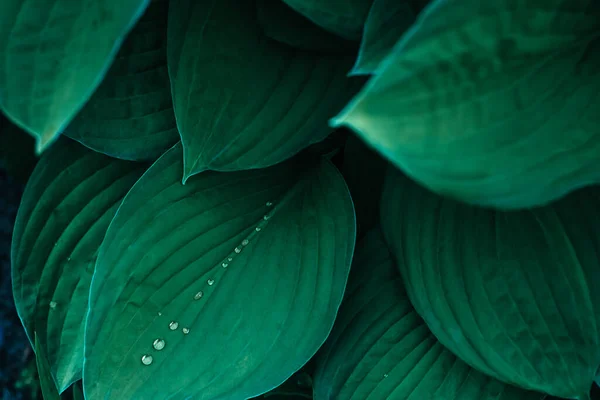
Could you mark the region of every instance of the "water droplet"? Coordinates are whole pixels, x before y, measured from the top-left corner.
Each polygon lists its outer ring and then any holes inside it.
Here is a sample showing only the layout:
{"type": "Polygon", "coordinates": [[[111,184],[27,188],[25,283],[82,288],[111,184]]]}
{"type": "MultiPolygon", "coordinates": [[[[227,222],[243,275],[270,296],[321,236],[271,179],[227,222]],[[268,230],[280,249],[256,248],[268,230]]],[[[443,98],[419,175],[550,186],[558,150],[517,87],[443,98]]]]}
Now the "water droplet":
{"type": "Polygon", "coordinates": [[[240,247],[237,247],[234,249],[235,253],[239,254],[242,250],[240,247]]]}
{"type": "Polygon", "coordinates": [[[186,335],[190,332],[189,328],[183,328],[182,330],[183,334],[187,334],[186,335]]]}
{"type": "Polygon", "coordinates": [[[234,259],[232,257],[228,257],[228,261],[232,262],[231,261],[234,259]]]}
{"type": "Polygon", "coordinates": [[[158,316],[162,316],[162,312],[158,312],[158,316]]]}
{"type": "Polygon", "coordinates": [[[162,339],[156,339],[153,343],[153,345],[154,349],[159,350],[159,351],[163,349],[164,349],[165,345],[165,341],[162,339]]]}
{"type": "Polygon", "coordinates": [[[172,321],[171,323],[170,321],[169,328],[171,330],[175,330],[177,329],[179,325],[178,322],[174,321],[172,321]]]}
{"type": "Polygon", "coordinates": [[[207,281],[208,285],[212,286],[215,282],[215,280],[213,279],[208,279],[207,281]]]}
{"type": "Polygon", "coordinates": [[[49,304],[49,306],[51,309],[55,309],[57,305],[57,302],[53,301],[52,300],[49,304]]]}
{"type": "Polygon", "coordinates": [[[387,378],[388,376],[387,372],[385,375],[384,373],[384,378],[387,378]]]}
{"type": "Polygon", "coordinates": [[[263,216],[263,218],[265,221],[269,219],[270,217],[270,216],[266,214],[266,215],[263,216]]]}
{"type": "Polygon", "coordinates": [[[148,365],[152,364],[153,360],[153,357],[150,355],[143,355],[141,359],[141,360],[144,365],[148,365]]]}
{"type": "Polygon", "coordinates": [[[257,226],[255,229],[256,232],[259,232],[262,228],[257,226]]]}
{"type": "Polygon", "coordinates": [[[195,300],[199,300],[201,297],[202,299],[203,293],[204,292],[200,291],[198,292],[194,295],[194,298],[195,300]]]}
{"type": "Polygon", "coordinates": [[[222,265],[223,268],[227,268],[228,267],[228,263],[223,262],[222,265]]]}
{"type": "Polygon", "coordinates": [[[267,208],[268,207],[269,207],[273,205],[273,203],[269,201],[266,203],[267,208]]]}
{"type": "Polygon", "coordinates": [[[241,244],[244,246],[248,245],[249,244],[249,240],[248,239],[244,239],[241,244]]]}
{"type": "Polygon", "coordinates": [[[69,263],[71,261],[71,257],[68,257],[67,260],[69,263]]]}

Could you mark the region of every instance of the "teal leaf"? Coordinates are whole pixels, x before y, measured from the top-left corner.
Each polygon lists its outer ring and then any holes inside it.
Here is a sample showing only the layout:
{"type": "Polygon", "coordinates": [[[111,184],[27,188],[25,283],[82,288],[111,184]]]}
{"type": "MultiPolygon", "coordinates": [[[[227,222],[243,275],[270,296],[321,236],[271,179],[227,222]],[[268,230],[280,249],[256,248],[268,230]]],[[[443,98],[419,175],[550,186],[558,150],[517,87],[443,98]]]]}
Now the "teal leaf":
{"type": "Polygon", "coordinates": [[[207,170],[227,171],[267,167],[288,159],[310,144],[323,140],[331,131],[326,121],[338,112],[359,87],[362,81],[345,77],[353,62],[352,56],[330,55],[296,49],[269,39],[263,34],[256,17],[256,1],[241,2],[233,0],[197,2],[190,0],[175,0],[170,2],[169,18],[168,59],[175,112],[184,150],[184,181],[192,175],[207,170]]]}
{"type": "Polygon", "coordinates": [[[58,392],[54,381],[53,381],[48,360],[45,353],[38,340],[37,335],[34,334],[34,342],[36,358],[36,362],[40,384],[40,387],[44,400],[62,400],[58,392]]]}
{"type": "Polygon", "coordinates": [[[434,192],[469,203],[505,209],[516,209],[547,204],[575,189],[599,181],[600,125],[600,40],[600,3],[594,0],[495,0],[482,2],[478,0],[435,0],[421,13],[417,21],[379,67],[371,80],[339,116],[332,121],[333,126],[348,125],[404,172],[434,192]]]}
{"type": "Polygon", "coordinates": [[[441,343],[470,365],[489,375],[521,387],[565,398],[586,399],[600,363],[600,265],[598,254],[600,247],[600,187],[596,186],[574,192],[549,206],[520,211],[504,212],[471,206],[438,196],[414,183],[391,167],[385,183],[382,199],[381,219],[386,239],[402,273],[412,303],[441,343]]]}
{"type": "Polygon", "coordinates": [[[26,187],[17,216],[12,241],[12,276],[14,297],[17,310],[28,336],[33,341],[34,332],[48,359],[52,375],[61,393],[75,381],[80,379],[83,366],[84,325],[91,279],[98,250],[111,220],[121,200],[145,169],[146,165],[117,160],[92,151],[69,139],[62,137],[41,157],[26,187]]]}
{"type": "Polygon", "coordinates": [[[282,0],[288,5],[318,25],[348,40],[359,40],[362,34],[363,29],[363,25],[367,17],[371,4],[374,0],[282,0]]]}
{"type": "Polygon", "coordinates": [[[314,400],[370,399],[375,400],[539,400],[546,396],[540,393],[526,391],[500,382],[472,369],[440,344],[413,308],[407,295],[395,264],[378,227],[368,233],[357,246],[347,290],[332,333],[317,355],[317,368],[314,378],[314,400]]]}
{"type": "Polygon", "coordinates": [[[36,137],[38,154],[55,140],[97,88],[110,65],[122,41],[147,6],[148,0],[112,0],[96,1],[44,0],[40,1],[24,0],[3,0],[0,9],[0,107],[12,121],[36,137]]]}
{"type": "Polygon", "coordinates": [[[209,171],[190,178],[186,185],[181,185],[182,147],[178,144],[159,159],[134,186],[125,198],[110,226],[100,250],[92,283],[85,341],[84,391],[88,399],[164,399],[168,398],[243,399],[265,393],[282,383],[309,360],[329,334],[344,291],[354,246],[355,222],[351,199],[341,175],[329,161],[295,159],[267,169],[223,173],[209,171]]]}
{"type": "Polygon", "coordinates": [[[169,5],[167,0],[154,0],[124,42],[105,78],[94,94],[64,132],[69,137],[96,151],[115,157],[128,160],[155,160],[179,140],[172,103],[166,56],[167,28],[168,11],[169,5]]]}
{"type": "Polygon", "coordinates": [[[263,33],[268,37],[277,41],[299,49],[333,53],[351,53],[356,52],[357,46],[355,42],[346,40],[325,30],[291,8],[280,0],[257,0],[257,18],[263,33]]]}

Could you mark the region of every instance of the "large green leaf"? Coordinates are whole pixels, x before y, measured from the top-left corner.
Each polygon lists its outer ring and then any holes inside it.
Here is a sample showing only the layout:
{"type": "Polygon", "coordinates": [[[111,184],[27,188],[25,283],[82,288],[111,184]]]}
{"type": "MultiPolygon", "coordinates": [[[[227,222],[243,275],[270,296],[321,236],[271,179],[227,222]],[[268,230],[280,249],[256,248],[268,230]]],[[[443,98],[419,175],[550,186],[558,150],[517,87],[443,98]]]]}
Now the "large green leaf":
{"type": "Polygon", "coordinates": [[[330,55],[296,49],[270,39],[264,35],[256,17],[256,1],[252,0],[240,2],[236,0],[210,1],[174,0],[170,2],[169,17],[168,58],[175,112],[184,150],[184,180],[190,176],[208,169],[223,171],[266,167],[280,162],[292,156],[305,147],[326,137],[331,131],[326,120],[340,110],[345,102],[355,93],[362,81],[346,78],[353,61],[351,56],[330,55]]]}
{"type": "Polygon", "coordinates": [[[79,1],[65,0],[3,0],[0,4],[0,106],[11,120],[37,138],[37,149],[39,153],[60,134],[96,89],[113,59],[124,37],[135,23],[147,5],[148,0],[83,0],[79,1]]]}
{"type": "Polygon", "coordinates": [[[318,26],[308,19],[295,11],[281,0],[257,0],[256,4],[257,8],[257,19],[264,34],[268,37],[272,39],[301,49],[335,53],[347,53],[356,52],[357,48],[356,42],[345,40],[334,34],[329,32],[318,26]]]}
{"type": "Polygon", "coordinates": [[[600,364],[600,187],[596,186],[575,192],[550,206],[524,211],[502,212],[470,206],[443,198],[419,186],[391,168],[385,183],[382,199],[381,218],[386,238],[398,263],[414,306],[441,342],[465,361],[483,372],[507,382],[561,397],[586,399],[600,364]]]}
{"type": "Polygon", "coordinates": [[[88,399],[243,399],[266,392],[283,382],[309,360],[328,335],[343,295],[354,245],[355,221],[351,199],[341,175],[329,161],[306,162],[295,159],[267,169],[224,173],[208,171],[191,178],[185,186],[181,184],[182,148],[179,144],[157,161],[129,192],[110,226],[100,251],[92,284],[85,342],[84,391],[88,399]]]}
{"type": "Polygon", "coordinates": [[[409,175],[433,191],[473,203],[504,208],[520,208],[547,203],[600,178],[600,165],[597,161],[600,150],[600,50],[600,2],[591,0],[436,0],[421,13],[418,20],[379,67],[374,77],[340,115],[333,120],[334,125],[347,124],[409,175]]]}
{"type": "Polygon", "coordinates": [[[380,231],[378,227],[368,233],[358,245],[346,294],[332,333],[317,355],[318,366],[314,379],[314,400],[368,399],[373,400],[538,400],[546,396],[539,393],[526,391],[500,382],[476,371],[463,362],[442,346],[414,310],[404,289],[401,279],[380,231]]]}
{"type": "Polygon", "coordinates": [[[40,384],[40,387],[44,400],[60,400],[61,398],[57,390],[55,383],[52,378],[49,362],[43,349],[40,345],[37,335],[34,334],[34,342],[36,357],[36,362],[40,384]]]}
{"type": "Polygon", "coordinates": [[[124,42],[104,80],[91,98],[65,131],[66,135],[97,151],[119,158],[131,160],[155,160],[179,140],[172,104],[166,57],[168,0],[154,0],[124,42]]]}
{"type": "Polygon", "coordinates": [[[359,40],[363,30],[363,26],[373,0],[282,0],[298,12],[324,28],[344,38],[351,40],[359,40]]]}
{"type": "Polygon", "coordinates": [[[71,384],[81,378],[83,363],[84,325],[91,279],[98,250],[111,220],[121,200],[145,169],[146,165],[113,159],[99,153],[94,152],[67,138],[61,138],[42,156],[29,181],[23,196],[15,225],[12,244],[12,274],[14,298],[18,312],[29,338],[33,341],[34,331],[48,358],[53,376],[61,393],[71,384]]]}

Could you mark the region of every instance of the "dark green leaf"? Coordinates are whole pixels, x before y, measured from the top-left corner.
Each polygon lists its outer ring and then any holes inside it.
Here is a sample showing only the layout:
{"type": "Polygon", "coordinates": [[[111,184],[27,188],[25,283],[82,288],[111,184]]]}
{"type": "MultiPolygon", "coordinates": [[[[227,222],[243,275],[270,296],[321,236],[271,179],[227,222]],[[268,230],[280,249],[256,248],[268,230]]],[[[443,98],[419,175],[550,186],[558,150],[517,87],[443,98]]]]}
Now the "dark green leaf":
{"type": "Polygon", "coordinates": [[[34,342],[36,357],[36,361],[41,390],[44,400],[62,400],[57,390],[56,385],[52,377],[51,370],[47,357],[43,349],[40,345],[37,335],[34,334],[34,342]]]}
{"type": "Polygon", "coordinates": [[[79,1],[65,0],[3,0],[0,4],[0,106],[12,121],[36,137],[38,153],[47,147],[64,129],[96,89],[110,65],[124,37],[135,23],[147,5],[148,0],[83,0],[79,1]]]}
{"type": "Polygon", "coordinates": [[[217,0],[197,2],[192,0],[174,0],[170,2],[169,19],[168,58],[175,112],[184,150],[184,180],[190,176],[208,169],[223,171],[259,168],[276,164],[294,155],[306,146],[324,139],[331,131],[326,120],[340,110],[345,102],[355,93],[362,81],[346,78],[353,61],[351,56],[328,55],[296,49],[269,39],[263,34],[256,17],[256,1],[217,0]]]}
{"type": "Polygon", "coordinates": [[[370,399],[375,400],[538,400],[545,396],[539,393],[525,391],[502,383],[475,371],[442,346],[414,310],[404,289],[398,272],[378,228],[372,231],[358,244],[347,291],[332,333],[317,356],[318,367],[314,379],[314,400],[370,399]]]}
{"type": "Polygon", "coordinates": [[[600,179],[600,129],[600,23],[600,2],[592,0],[436,0],[420,14],[418,21],[395,47],[363,90],[333,122],[335,126],[346,123],[406,173],[433,191],[471,203],[511,209],[547,204],[572,190],[600,179]]]}
{"type": "Polygon", "coordinates": [[[206,171],[190,179],[185,186],[180,183],[182,147],[177,145],[158,160],[129,192],[111,224],[99,253],[92,285],[85,343],[84,390],[89,399],[164,399],[168,398],[243,399],[264,393],[282,383],[310,359],[328,335],[343,295],[354,245],[355,222],[351,199],[342,177],[329,161],[304,161],[296,159],[267,169],[224,173],[206,171]],[[153,348],[156,339],[166,341],[161,351],[153,348]]]}
{"type": "Polygon", "coordinates": [[[60,392],[80,378],[83,364],[84,325],[91,279],[98,250],[111,220],[121,200],[145,169],[145,165],[117,160],[92,151],[67,138],[61,138],[42,156],[26,187],[15,223],[12,246],[12,273],[14,298],[18,312],[29,338],[33,340],[34,331],[49,361],[52,374],[60,392]]]}
{"type": "Polygon", "coordinates": [[[382,199],[381,218],[386,238],[397,261],[415,308],[441,342],[462,359],[486,374],[516,385],[561,397],[586,399],[600,363],[600,236],[600,186],[577,191],[549,206],[524,211],[502,212],[474,207],[443,198],[419,186],[391,167],[385,183],[382,199]]]}
{"type": "Polygon", "coordinates": [[[344,38],[351,40],[359,40],[362,34],[363,26],[373,0],[282,0],[298,12],[324,28],[344,38]]]}
{"type": "Polygon", "coordinates": [[[166,57],[167,23],[169,5],[167,0],[154,0],[124,42],[104,80],[92,97],[66,130],[65,134],[90,148],[114,157],[130,160],[155,160],[163,153],[179,140],[172,104],[166,57]]]}
{"type": "Polygon", "coordinates": [[[72,385],[73,390],[73,400],[85,400],[82,387],[81,382],[77,382],[72,385]]]}

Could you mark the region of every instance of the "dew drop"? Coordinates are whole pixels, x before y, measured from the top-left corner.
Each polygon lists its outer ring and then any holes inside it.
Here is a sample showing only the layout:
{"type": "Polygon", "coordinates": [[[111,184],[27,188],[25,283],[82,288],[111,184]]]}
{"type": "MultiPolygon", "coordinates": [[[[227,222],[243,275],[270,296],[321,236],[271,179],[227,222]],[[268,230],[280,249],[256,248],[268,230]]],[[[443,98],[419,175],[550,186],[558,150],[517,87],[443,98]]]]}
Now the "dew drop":
{"type": "Polygon", "coordinates": [[[153,357],[150,355],[143,355],[141,359],[141,360],[144,365],[148,365],[152,364],[153,360],[153,357]]]}
{"type": "Polygon", "coordinates": [[[199,300],[201,297],[202,299],[203,293],[204,292],[200,291],[198,292],[194,295],[194,298],[195,300],[199,300]]]}
{"type": "Polygon", "coordinates": [[[266,204],[267,207],[270,207],[274,204],[270,201],[268,201],[266,204]]]}
{"type": "Polygon", "coordinates": [[[384,374],[384,378],[387,378],[389,376],[386,372],[386,374],[384,374]]]}
{"type": "Polygon", "coordinates": [[[224,262],[223,261],[222,266],[223,268],[227,268],[229,264],[224,262]]]}
{"type": "Polygon", "coordinates": [[[234,259],[232,257],[228,257],[228,261],[230,262],[234,259]]]}
{"type": "Polygon", "coordinates": [[[255,229],[256,233],[257,232],[261,231],[262,228],[257,226],[255,229]]]}
{"type": "Polygon", "coordinates": [[[55,309],[57,306],[57,302],[53,301],[52,300],[49,304],[49,306],[51,309],[55,309]]]}
{"type": "Polygon", "coordinates": [[[269,219],[271,217],[267,214],[263,216],[263,218],[265,221],[269,219]]]}
{"type": "Polygon", "coordinates": [[[182,330],[183,334],[187,334],[186,335],[190,332],[189,328],[183,328],[182,330]]]}
{"type": "Polygon", "coordinates": [[[235,253],[239,254],[240,253],[242,249],[239,247],[237,247],[234,249],[235,253]]]}
{"type": "Polygon", "coordinates": [[[170,321],[169,328],[171,330],[175,330],[177,329],[179,325],[178,322],[174,321],[172,321],[171,323],[170,321]]]}
{"type": "Polygon", "coordinates": [[[71,257],[68,257],[67,260],[67,262],[70,262],[71,261],[71,257]]]}
{"type": "Polygon", "coordinates": [[[244,246],[248,245],[249,244],[249,240],[248,239],[244,239],[241,244],[244,246]]]}
{"type": "Polygon", "coordinates": [[[215,280],[213,279],[208,279],[207,282],[209,286],[212,286],[215,282],[215,280]]]}
{"type": "Polygon", "coordinates": [[[156,339],[153,343],[153,345],[154,349],[159,350],[159,351],[163,349],[164,349],[165,345],[165,341],[162,339],[156,339]]]}
{"type": "Polygon", "coordinates": [[[158,316],[162,316],[162,312],[158,312],[158,316]]]}

